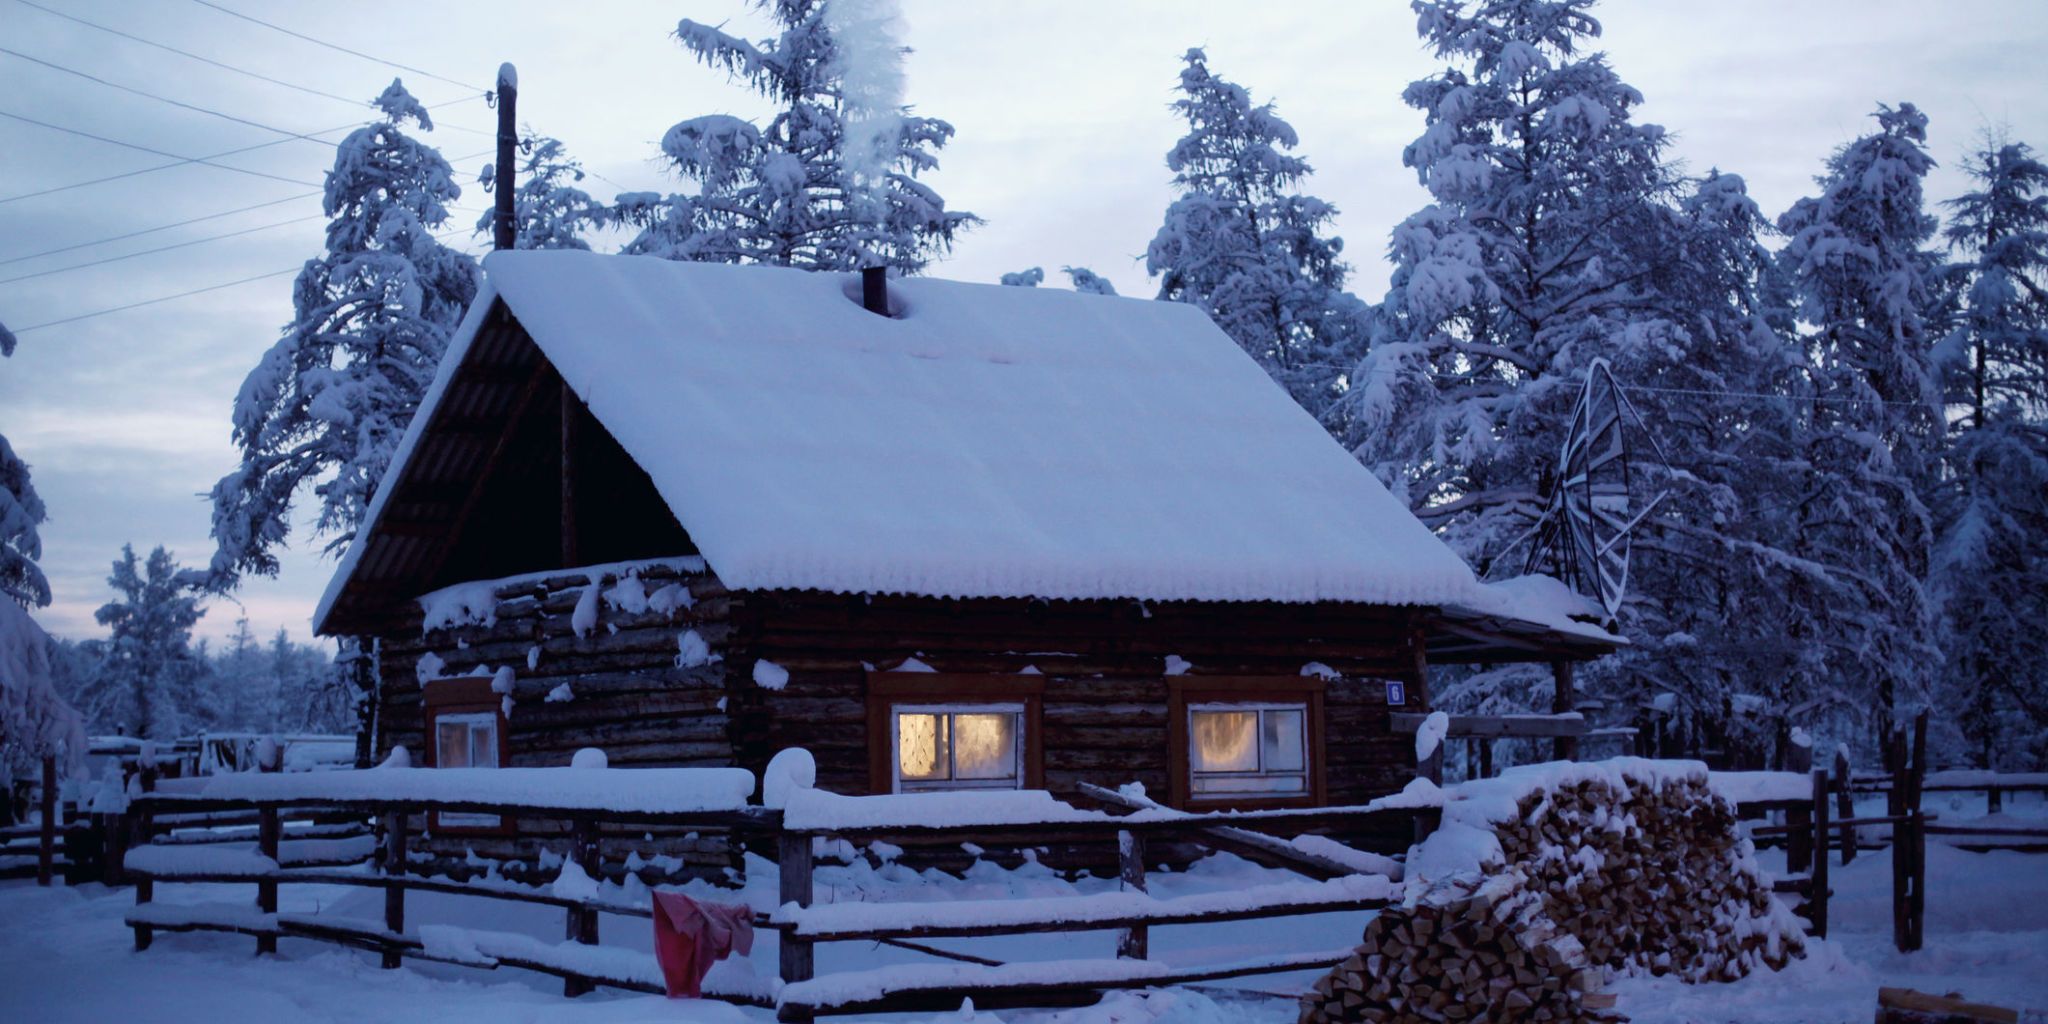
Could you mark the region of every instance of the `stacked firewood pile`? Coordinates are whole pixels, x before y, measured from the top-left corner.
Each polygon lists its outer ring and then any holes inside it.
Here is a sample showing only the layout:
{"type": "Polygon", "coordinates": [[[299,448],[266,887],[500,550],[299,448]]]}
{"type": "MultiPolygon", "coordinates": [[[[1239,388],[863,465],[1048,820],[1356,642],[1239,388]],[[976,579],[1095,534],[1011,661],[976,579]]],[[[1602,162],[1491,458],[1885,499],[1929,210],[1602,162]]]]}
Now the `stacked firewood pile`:
{"type": "Polygon", "coordinates": [[[1592,1022],[1625,1020],[1608,1009],[1612,998],[1592,992],[1604,981],[1600,970],[1589,964],[1583,945],[1543,915],[1543,902],[1518,874],[1501,874],[1476,887],[1470,881],[1439,884],[1413,904],[1381,911],[1368,925],[1356,953],[1317,982],[1303,1006],[1301,1022],[1514,1021],[1592,1022]]]}
{"type": "Polygon", "coordinates": [[[1435,869],[1412,872],[1410,898],[1369,922],[1357,952],[1319,981],[1303,1003],[1302,1024],[1431,1021],[1615,1021],[1611,996],[1598,993],[1610,972],[1673,974],[1687,981],[1734,980],[1759,967],[1779,968],[1803,951],[1803,929],[1771,895],[1727,802],[1708,789],[1704,772],[1638,762],[1508,775],[1459,787],[1445,811],[1445,828],[1410,854],[1410,865],[1435,869]]]}
{"type": "Polygon", "coordinates": [[[1513,821],[1494,826],[1506,863],[1528,877],[1530,889],[1542,896],[1545,914],[1584,945],[1590,963],[1618,970],[1677,975],[1687,982],[1735,980],[1762,966],[1779,969],[1803,950],[1803,927],[1771,896],[1771,887],[1755,866],[1752,848],[1737,830],[1733,806],[1712,792],[1703,776],[1664,780],[1661,784],[1597,777],[1521,797],[1513,821]]]}

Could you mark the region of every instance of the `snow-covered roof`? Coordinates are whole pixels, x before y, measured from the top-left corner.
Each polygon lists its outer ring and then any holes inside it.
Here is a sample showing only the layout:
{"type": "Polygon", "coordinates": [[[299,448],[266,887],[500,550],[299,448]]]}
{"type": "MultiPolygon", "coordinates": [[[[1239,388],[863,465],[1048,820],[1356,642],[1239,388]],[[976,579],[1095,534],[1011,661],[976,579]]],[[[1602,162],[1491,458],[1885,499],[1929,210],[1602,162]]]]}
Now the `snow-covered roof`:
{"type": "MultiPolygon", "coordinates": [[[[1432,606],[1472,601],[1477,583],[1465,565],[1199,310],[1184,304],[918,278],[890,281],[893,318],[863,309],[857,276],[559,251],[503,251],[486,256],[487,281],[392,464],[398,473],[494,300],[501,300],[591,412],[644,471],[727,587],[942,596],[1375,603],[1432,606]]],[[[350,551],[315,616],[323,621],[360,553],[350,551]]]]}

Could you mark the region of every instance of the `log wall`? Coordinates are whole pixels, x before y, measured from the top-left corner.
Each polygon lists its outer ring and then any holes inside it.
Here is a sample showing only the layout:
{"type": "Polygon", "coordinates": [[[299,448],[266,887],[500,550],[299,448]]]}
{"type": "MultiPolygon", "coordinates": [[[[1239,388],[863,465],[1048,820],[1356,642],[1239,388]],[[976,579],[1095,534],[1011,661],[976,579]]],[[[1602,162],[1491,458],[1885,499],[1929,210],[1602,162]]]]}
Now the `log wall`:
{"type": "Polygon", "coordinates": [[[1056,793],[1073,793],[1082,781],[1111,786],[1135,780],[1163,797],[1168,787],[1168,655],[1188,661],[1188,675],[1299,678],[1307,664],[1320,662],[1342,675],[1326,684],[1324,703],[1328,803],[1355,803],[1398,790],[1414,776],[1412,740],[1390,732],[1383,679],[1408,683],[1408,711],[1428,706],[1418,630],[1410,611],[1372,606],[994,600],[950,601],[906,597],[756,592],[732,595],[728,655],[737,676],[759,658],[789,670],[789,683],[779,692],[743,688],[732,709],[736,757],[741,765],[757,770],[776,749],[802,744],[817,756],[820,786],[851,793],[869,792],[865,680],[870,670],[890,670],[912,656],[942,673],[1014,674],[1031,668],[1045,676],[1043,753],[1045,786],[1056,793]]]}
{"type": "MultiPolygon", "coordinates": [[[[693,629],[715,655],[726,641],[729,597],[715,576],[650,565],[638,573],[649,596],[672,583],[689,589],[693,606],[668,612],[628,611],[600,598],[596,627],[580,638],[572,627],[575,608],[590,584],[589,573],[573,571],[500,587],[491,620],[423,631],[420,606],[409,602],[400,626],[379,639],[381,706],[378,757],[404,745],[417,763],[426,763],[421,658],[438,658],[441,678],[485,674],[509,664],[516,674],[507,718],[508,766],[561,766],[583,747],[602,748],[613,766],[730,766],[736,761],[724,709],[728,666],[722,659],[691,666],[678,665],[680,636],[693,629]],[[548,699],[564,683],[574,696],[566,700],[548,699]]],[[[437,870],[459,870],[468,853],[499,860],[534,860],[536,839],[558,853],[568,845],[567,827],[556,822],[520,822],[517,836],[457,834],[426,838],[415,844],[414,859],[437,870]]],[[[720,873],[733,862],[726,844],[718,837],[659,836],[649,841],[643,829],[604,837],[604,859],[675,857],[684,862],[669,875],[720,873]]],[[[599,575],[600,594],[619,583],[616,572],[599,575]]]]}
{"type": "MultiPolygon", "coordinates": [[[[804,746],[817,757],[820,786],[848,794],[870,792],[868,673],[894,669],[912,657],[943,673],[1006,675],[1035,671],[1043,676],[1043,778],[1048,790],[1072,795],[1083,782],[1112,786],[1136,780],[1162,799],[1169,793],[1169,656],[1187,661],[1187,675],[1297,679],[1312,662],[1339,673],[1322,687],[1325,797],[1331,805],[1355,804],[1398,790],[1414,776],[1411,739],[1391,731],[1383,680],[1406,682],[1409,711],[1428,707],[1420,631],[1410,610],[1371,606],[937,599],[791,592],[729,592],[713,574],[650,566],[639,573],[649,595],[672,583],[689,588],[694,604],[685,610],[633,612],[601,600],[595,629],[578,638],[571,623],[590,577],[576,570],[499,587],[492,620],[423,631],[418,607],[380,640],[382,699],[379,757],[397,744],[424,755],[421,658],[438,658],[441,677],[483,674],[510,664],[516,673],[507,727],[509,766],[562,766],[582,747],[603,748],[613,765],[742,766],[758,773],[783,747],[804,746]],[[679,667],[679,636],[694,629],[717,660],[679,667]],[[790,674],[785,688],[771,691],[752,682],[757,660],[772,661],[790,674]],[[547,699],[563,683],[574,693],[570,700],[547,699]]],[[[470,851],[491,858],[531,858],[535,835],[560,848],[568,837],[550,823],[521,823],[519,836],[449,835],[420,842],[421,857],[454,862],[470,851]]],[[[732,854],[714,837],[656,842],[623,835],[606,838],[607,861],[627,854],[683,856],[703,871],[722,870],[732,854]]],[[[601,594],[618,581],[607,573],[598,582],[601,594]]]]}

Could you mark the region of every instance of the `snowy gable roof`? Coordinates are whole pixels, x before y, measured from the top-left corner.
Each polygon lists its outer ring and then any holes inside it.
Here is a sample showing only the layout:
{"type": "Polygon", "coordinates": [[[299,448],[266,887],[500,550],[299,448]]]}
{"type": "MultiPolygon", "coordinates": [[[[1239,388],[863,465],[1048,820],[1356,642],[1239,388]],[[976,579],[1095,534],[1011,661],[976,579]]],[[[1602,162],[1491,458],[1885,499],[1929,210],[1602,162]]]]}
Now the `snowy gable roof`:
{"type": "MultiPolygon", "coordinates": [[[[1199,310],[1183,304],[916,278],[890,282],[895,318],[863,310],[855,276],[558,251],[505,251],[486,257],[488,285],[477,307],[499,298],[590,410],[641,467],[727,587],[971,597],[1121,598],[1444,605],[1470,597],[1471,571],[1199,310]]],[[[484,318],[473,311],[445,360],[437,394],[484,318]]],[[[436,397],[431,393],[393,464],[399,472],[436,397]]],[[[316,618],[324,618],[356,554],[351,551],[316,618]]]]}

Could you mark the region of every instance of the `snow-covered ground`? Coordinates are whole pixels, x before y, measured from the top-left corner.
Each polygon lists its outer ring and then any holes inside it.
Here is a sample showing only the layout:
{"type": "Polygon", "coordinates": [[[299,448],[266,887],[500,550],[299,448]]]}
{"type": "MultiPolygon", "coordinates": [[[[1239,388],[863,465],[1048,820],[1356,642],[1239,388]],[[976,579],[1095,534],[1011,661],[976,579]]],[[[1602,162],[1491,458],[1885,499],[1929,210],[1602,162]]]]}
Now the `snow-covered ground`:
{"type": "MultiPolygon", "coordinates": [[[[145,1019],[162,1024],[189,1021],[536,1021],[607,1024],[632,1021],[765,1023],[769,1012],[616,993],[564,1000],[556,979],[506,969],[490,972],[427,963],[384,972],[371,955],[286,937],[276,958],[257,959],[246,936],[162,934],[150,952],[135,954],[121,917],[133,906],[130,890],[39,888],[16,882],[0,884],[0,1020],[49,1022],[145,1019]]],[[[1655,978],[1617,982],[1621,1009],[1641,1023],[1868,1021],[1879,984],[1961,993],[1975,1000],[2048,1011],[2048,857],[2011,853],[1976,854],[1931,846],[1926,950],[1903,956],[1890,948],[1890,854],[1866,854],[1835,875],[1834,937],[1788,971],[1725,985],[1688,986],[1655,978]]],[[[1225,982],[1198,990],[1119,994],[1086,1010],[981,1012],[972,1019],[1027,1024],[1287,1022],[1296,1019],[1293,998],[1313,977],[1312,973],[1225,982]]],[[[1111,891],[1114,880],[1065,881],[1032,864],[1010,871],[983,863],[961,880],[897,867],[821,867],[819,901],[1034,898],[1111,891]]],[[[1153,930],[1154,957],[1177,963],[1216,962],[1268,952],[1336,948],[1354,940],[1363,922],[1356,913],[1153,930]]],[[[562,935],[561,911],[463,897],[413,894],[407,903],[410,921],[524,931],[554,942],[562,935]]],[[[1010,961],[1110,954],[1115,939],[1108,931],[1064,935],[948,941],[946,945],[1010,961]]],[[[1154,875],[1153,893],[1167,897],[1296,879],[1225,855],[1210,858],[1184,873],[1154,875]]],[[[282,910],[378,917],[382,896],[373,889],[289,886],[282,910]]],[[[819,947],[819,972],[924,960],[916,953],[849,943],[819,947]]],[[[249,902],[251,886],[159,885],[159,902],[249,902]]],[[[652,948],[647,921],[605,916],[605,943],[652,948]]],[[[774,900],[773,866],[759,861],[744,898],[765,910],[774,900]]],[[[774,972],[774,936],[763,932],[752,966],[764,974],[774,972]]],[[[953,1013],[898,1020],[957,1020],[953,1013]]],[[[1780,854],[1764,853],[1767,866],[1782,863],[1780,854]]]]}

